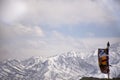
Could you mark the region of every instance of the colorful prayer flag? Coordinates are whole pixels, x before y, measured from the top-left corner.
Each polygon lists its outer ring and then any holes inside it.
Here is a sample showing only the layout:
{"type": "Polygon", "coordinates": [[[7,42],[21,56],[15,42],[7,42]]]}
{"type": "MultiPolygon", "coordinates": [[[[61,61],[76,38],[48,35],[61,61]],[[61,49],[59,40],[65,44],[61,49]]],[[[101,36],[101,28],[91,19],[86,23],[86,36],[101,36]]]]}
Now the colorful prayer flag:
{"type": "Polygon", "coordinates": [[[108,48],[104,49],[98,49],[98,61],[101,72],[107,74],[109,73],[109,59],[108,48]]]}

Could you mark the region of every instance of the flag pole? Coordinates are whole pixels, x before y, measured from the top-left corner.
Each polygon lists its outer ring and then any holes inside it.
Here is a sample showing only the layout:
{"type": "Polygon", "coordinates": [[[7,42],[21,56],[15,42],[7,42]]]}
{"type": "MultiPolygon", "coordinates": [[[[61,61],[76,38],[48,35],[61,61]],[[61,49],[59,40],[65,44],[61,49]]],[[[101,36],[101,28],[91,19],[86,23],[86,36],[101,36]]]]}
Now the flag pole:
{"type": "MultiPolygon", "coordinates": [[[[108,64],[109,62],[109,51],[110,43],[108,41],[107,45],[108,53],[108,64]]],[[[110,79],[110,74],[109,63],[108,66],[108,80],[110,79]]]]}

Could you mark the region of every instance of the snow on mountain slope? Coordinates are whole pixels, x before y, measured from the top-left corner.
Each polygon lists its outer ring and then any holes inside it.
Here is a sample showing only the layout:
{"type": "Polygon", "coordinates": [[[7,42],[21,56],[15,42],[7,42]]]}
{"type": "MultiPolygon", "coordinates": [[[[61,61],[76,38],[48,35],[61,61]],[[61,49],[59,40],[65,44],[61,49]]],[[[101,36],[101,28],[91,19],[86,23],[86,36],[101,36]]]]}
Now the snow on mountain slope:
{"type": "MultiPolygon", "coordinates": [[[[88,53],[91,54],[86,57],[82,57],[81,54],[85,53],[83,52],[78,52],[72,51],[65,54],[63,54],[47,58],[39,57],[32,57],[28,59],[22,61],[14,60],[16,59],[11,60],[7,60],[2,62],[0,62],[0,79],[5,80],[78,80],[82,77],[86,77],[84,76],[91,77],[106,77],[106,75],[102,74],[99,69],[98,62],[97,54],[97,50],[95,50],[88,53]]],[[[110,66],[111,72],[111,77],[120,77],[120,43],[116,43],[116,44],[111,45],[110,50],[110,63],[112,66],[111,68],[110,66]]]]}
{"type": "Polygon", "coordinates": [[[110,48],[110,62],[111,68],[110,66],[111,70],[111,77],[120,77],[120,43],[117,43],[113,44],[110,48]]]}

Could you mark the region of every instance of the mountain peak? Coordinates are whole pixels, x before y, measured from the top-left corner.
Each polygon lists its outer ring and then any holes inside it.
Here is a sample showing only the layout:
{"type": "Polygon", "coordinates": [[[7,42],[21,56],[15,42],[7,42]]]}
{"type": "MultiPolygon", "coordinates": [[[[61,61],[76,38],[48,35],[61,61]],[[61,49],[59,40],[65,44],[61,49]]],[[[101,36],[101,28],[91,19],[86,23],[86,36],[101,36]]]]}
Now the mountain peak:
{"type": "MultiPolygon", "coordinates": [[[[82,52],[78,52],[78,51],[73,50],[71,51],[66,53],[51,57],[47,58],[41,57],[32,57],[28,59],[22,61],[14,60],[16,59],[10,60],[6,60],[6,62],[2,64],[1,62],[0,65],[0,79],[8,79],[13,80],[17,79],[17,80],[22,79],[31,80],[29,79],[38,80],[77,80],[78,78],[87,76],[88,77],[92,76],[93,77],[106,77],[101,73],[100,72],[97,61],[98,60],[97,57],[98,57],[97,55],[98,51],[96,50],[86,54],[87,53],[82,52]]],[[[112,45],[111,46],[110,57],[110,61],[111,65],[120,65],[120,55],[118,55],[120,45],[116,44],[112,45]],[[113,54],[114,53],[116,54],[113,54]]],[[[110,70],[111,77],[120,77],[120,69],[117,67],[111,67],[111,72],[110,70]]]]}

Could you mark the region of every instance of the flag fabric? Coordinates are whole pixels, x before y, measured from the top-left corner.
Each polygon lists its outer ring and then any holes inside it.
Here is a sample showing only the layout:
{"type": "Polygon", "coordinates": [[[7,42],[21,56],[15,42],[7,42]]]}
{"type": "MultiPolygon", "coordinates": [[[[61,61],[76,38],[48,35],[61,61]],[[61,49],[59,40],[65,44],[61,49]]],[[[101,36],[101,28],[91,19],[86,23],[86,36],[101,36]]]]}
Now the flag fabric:
{"type": "Polygon", "coordinates": [[[109,59],[108,48],[104,49],[98,49],[98,61],[101,72],[107,74],[109,73],[109,59]]]}

